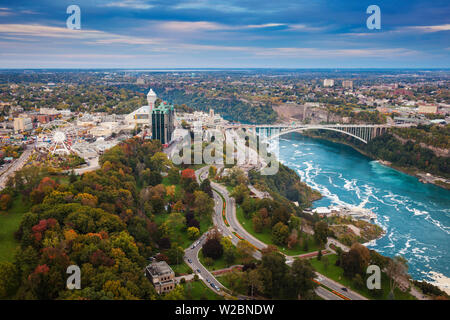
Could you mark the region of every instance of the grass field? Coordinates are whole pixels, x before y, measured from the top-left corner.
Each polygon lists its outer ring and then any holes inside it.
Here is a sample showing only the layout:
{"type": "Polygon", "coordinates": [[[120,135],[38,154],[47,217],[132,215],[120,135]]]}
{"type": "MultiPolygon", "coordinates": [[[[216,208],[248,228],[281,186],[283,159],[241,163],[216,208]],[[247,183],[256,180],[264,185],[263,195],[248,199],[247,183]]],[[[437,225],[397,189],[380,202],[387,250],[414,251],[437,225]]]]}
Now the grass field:
{"type": "Polygon", "coordinates": [[[195,281],[184,283],[186,284],[180,284],[184,287],[185,291],[185,296],[187,300],[223,300],[223,297],[217,294],[211,289],[206,287],[206,286],[202,281],[198,280],[199,281],[195,281]]]}
{"type": "Polygon", "coordinates": [[[29,209],[29,205],[24,204],[22,200],[22,196],[17,196],[13,201],[12,208],[5,213],[0,213],[0,261],[13,261],[14,256],[18,243],[14,238],[14,232],[18,230],[22,217],[29,209]]]}
{"type": "Polygon", "coordinates": [[[170,266],[175,273],[175,276],[177,276],[185,274],[190,274],[192,273],[192,269],[185,263],[183,261],[183,263],[176,265],[170,265],[170,266]]]}
{"type": "Polygon", "coordinates": [[[237,257],[234,262],[230,264],[226,262],[223,256],[220,258],[216,260],[212,260],[214,261],[214,264],[211,266],[207,266],[204,262],[205,258],[203,255],[202,250],[200,250],[199,255],[199,259],[203,266],[204,265],[208,270],[213,271],[218,270],[230,267],[230,266],[235,265],[242,264],[242,261],[237,257]]]}
{"type": "MultiPolygon", "coordinates": [[[[274,244],[272,240],[271,230],[268,228],[264,228],[263,232],[259,233],[255,232],[252,225],[252,220],[245,217],[242,209],[239,205],[236,208],[236,213],[237,219],[244,229],[256,238],[261,241],[267,244],[274,244]]],[[[290,249],[286,247],[277,246],[282,253],[292,256],[294,255],[298,255],[310,252],[317,251],[319,248],[312,236],[307,235],[308,247],[308,251],[304,251],[298,244],[296,247],[290,249]]]]}
{"type": "MultiPolygon", "coordinates": [[[[178,244],[184,248],[190,247],[189,246],[196,240],[192,240],[188,238],[187,232],[184,225],[176,230],[175,238],[170,240],[180,243],[178,244]]],[[[200,234],[202,234],[208,230],[212,225],[211,219],[204,217],[205,218],[199,220],[200,226],[200,234]]],[[[170,214],[159,214],[155,215],[155,222],[156,222],[158,226],[168,219],[169,215],[170,214]]]]}
{"type": "MultiPolygon", "coordinates": [[[[310,261],[314,268],[320,273],[331,279],[336,281],[362,295],[370,299],[377,299],[384,300],[388,298],[390,288],[389,284],[389,280],[386,274],[382,272],[382,276],[381,287],[383,292],[378,298],[371,293],[373,292],[366,287],[360,289],[355,286],[352,280],[344,276],[344,271],[341,267],[334,265],[337,259],[337,255],[327,255],[328,262],[329,262],[327,267],[323,264],[323,260],[319,261],[315,258],[311,259],[310,261]]],[[[394,290],[395,300],[413,300],[416,298],[407,292],[403,292],[398,289],[394,290]]]]}

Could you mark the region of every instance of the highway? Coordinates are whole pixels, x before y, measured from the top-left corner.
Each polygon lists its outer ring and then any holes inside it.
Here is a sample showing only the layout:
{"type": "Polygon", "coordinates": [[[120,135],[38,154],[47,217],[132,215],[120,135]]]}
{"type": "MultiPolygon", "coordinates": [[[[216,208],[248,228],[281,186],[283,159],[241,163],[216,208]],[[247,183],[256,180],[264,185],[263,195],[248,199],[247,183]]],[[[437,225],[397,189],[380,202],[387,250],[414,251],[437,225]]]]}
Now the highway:
{"type": "MultiPolygon", "coordinates": [[[[268,246],[267,245],[254,237],[245,230],[240,224],[236,216],[236,207],[234,202],[234,198],[230,197],[227,189],[223,186],[211,181],[211,185],[214,190],[214,195],[216,202],[216,208],[213,220],[214,224],[220,229],[221,233],[225,236],[231,237],[232,242],[236,245],[240,240],[233,232],[237,233],[241,237],[249,242],[260,250],[268,246]],[[225,200],[226,204],[225,218],[229,224],[229,227],[225,225],[221,214],[221,210],[218,210],[217,199],[221,197],[216,194],[219,192],[225,200]]],[[[327,290],[321,287],[317,288],[316,293],[324,299],[342,300],[341,296],[350,300],[368,300],[359,294],[328,278],[321,274],[317,273],[316,281],[338,293],[338,295],[334,294],[327,290]],[[323,291],[329,292],[326,295],[323,291]]],[[[197,180],[201,181],[207,177],[209,166],[206,166],[196,171],[197,180]]],[[[286,256],[288,265],[292,264],[294,257],[286,256]]],[[[254,256],[257,259],[261,259],[261,255],[260,251],[255,251],[254,256]]],[[[342,245],[335,240],[331,238],[333,245],[342,245]]],[[[344,247],[344,250],[349,248],[344,247]]]]}
{"type": "Polygon", "coordinates": [[[25,151],[23,151],[22,155],[11,164],[3,173],[0,177],[0,190],[4,189],[9,178],[11,176],[17,171],[21,169],[25,164],[28,160],[32,153],[34,148],[34,144],[33,146],[26,146],[26,147],[25,151]]]}

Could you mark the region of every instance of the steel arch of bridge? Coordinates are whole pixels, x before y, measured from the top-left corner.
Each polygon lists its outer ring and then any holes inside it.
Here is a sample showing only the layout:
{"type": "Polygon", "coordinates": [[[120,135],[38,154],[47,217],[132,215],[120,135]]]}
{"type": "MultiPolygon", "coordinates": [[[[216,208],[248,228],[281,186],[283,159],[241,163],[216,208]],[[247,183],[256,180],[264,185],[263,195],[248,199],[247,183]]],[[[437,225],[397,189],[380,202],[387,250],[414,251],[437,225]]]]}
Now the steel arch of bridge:
{"type": "Polygon", "coordinates": [[[341,133],[352,137],[366,144],[371,140],[385,132],[389,126],[383,125],[310,125],[301,125],[299,126],[250,126],[246,129],[253,129],[258,134],[263,134],[268,140],[276,138],[286,134],[308,130],[327,130],[341,133]],[[268,134],[264,134],[266,131],[268,134]]]}

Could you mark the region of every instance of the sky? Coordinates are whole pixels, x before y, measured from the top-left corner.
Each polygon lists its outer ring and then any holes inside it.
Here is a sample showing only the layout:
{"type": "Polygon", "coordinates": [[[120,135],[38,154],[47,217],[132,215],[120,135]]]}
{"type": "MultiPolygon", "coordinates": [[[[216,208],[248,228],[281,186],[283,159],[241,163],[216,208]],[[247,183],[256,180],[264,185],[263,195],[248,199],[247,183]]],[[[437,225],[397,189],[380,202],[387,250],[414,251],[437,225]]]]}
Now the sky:
{"type": "Polygon", "coordinates": [[[0,68],[450,68],[450,1],[446,0],[349,0],[173,0],[16,0],[10,1],[0,0],[0,68]],[[70,15],[65,12],[70,5],[78,5],[81,11],[81,30],[67,29],[66,21],[70,15]],[[366,11],[371,4],[380,7],[381,28],[370,30],[365,23],[370,15],[366,11]]]}

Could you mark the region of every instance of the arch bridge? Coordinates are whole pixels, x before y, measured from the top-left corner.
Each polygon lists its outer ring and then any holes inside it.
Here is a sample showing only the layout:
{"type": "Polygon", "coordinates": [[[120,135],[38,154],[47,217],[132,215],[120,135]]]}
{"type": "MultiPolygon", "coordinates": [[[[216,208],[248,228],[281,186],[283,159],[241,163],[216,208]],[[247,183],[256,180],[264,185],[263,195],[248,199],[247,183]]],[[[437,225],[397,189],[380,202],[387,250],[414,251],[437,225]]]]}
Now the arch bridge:
{"type": "Polygon", "coordinates": [[[327,130],[341,133],[352,137],[366,144],[372,139],[385,133],[390,127],[399,127],[410,126],[408,125],[382,125],[360,124],[310,124],[276,125],[242,125],[232,125],[224,127],[224,129],[244,129],[252,131],[258,135],[267,138],[268,140],[279,137],[283,135],[295,132],[300,132],[308,130],[327,130]]]}

